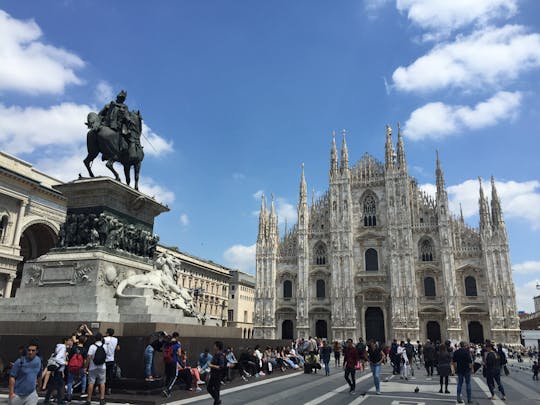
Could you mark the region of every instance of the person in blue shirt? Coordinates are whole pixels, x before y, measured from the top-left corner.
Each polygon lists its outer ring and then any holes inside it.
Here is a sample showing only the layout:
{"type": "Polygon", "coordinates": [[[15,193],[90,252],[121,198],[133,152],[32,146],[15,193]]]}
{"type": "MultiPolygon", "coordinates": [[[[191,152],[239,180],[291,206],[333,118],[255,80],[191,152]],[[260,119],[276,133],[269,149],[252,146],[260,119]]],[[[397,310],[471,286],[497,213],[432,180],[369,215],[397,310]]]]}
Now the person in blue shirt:
{"type": "Polygon", "coordinates": [[[201,378],[201,379],[206,380],[207,377],[210,372],[210,365],[212,361],[213,357],[209,352],[209,348],[205,348],[204,352],[200,354],[198,362],[198,368],[201,378]]]}
{"type": "Polygon", "coordinates": [[[34,405],[38,403],[38,396],[36,390],[36,384],[41,384],[42,368],[41,360],[37,355],[38,345],[34,343],[29,343],[26,349],[26,354],[15,361],[10,373],[9,384],[9,403],[12,405],[34,405]]]}

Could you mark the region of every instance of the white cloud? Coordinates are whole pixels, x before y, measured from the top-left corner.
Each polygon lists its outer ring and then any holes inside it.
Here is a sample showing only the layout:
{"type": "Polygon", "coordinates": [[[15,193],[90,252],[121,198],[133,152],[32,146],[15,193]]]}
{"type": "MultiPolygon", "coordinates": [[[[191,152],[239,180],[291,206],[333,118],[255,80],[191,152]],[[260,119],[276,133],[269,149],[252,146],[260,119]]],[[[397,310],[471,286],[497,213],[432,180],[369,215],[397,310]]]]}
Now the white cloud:
{"type": "MultiPolygon", "coordinates": [[[[501,201],[503,213],[505,220],[512,218],[525,221],[530,225],[533,230],[540,230],[540,181],[535,180],[522,182],[518,182],[509,180],[511,181],[496,181],[495,184],[501,201]]],[[[468,218],[478,214],[479,185],[478,180],[470,179],[456,185],[452,185],[447,187],[449,198],[449,207],[455,214],[459,213],[460,202],[462,205],[464,217],[468,218]]],[[[419,186],[431,195],[435,195],[436,186],[430,183],[419,186]]],[[[484,193],[486,197],[491,198],[491,187],[490,182],[483,182],[484,193]]]]}
{"type": "Polygon", "coordinates": [[[487,85],[496,87],[518,77],[520,73],[540,66],[540,35],[536,33],[528,33],[525,27],[517,25],[506,25],[499,28],[487,27],[477,31],[468,36],[458,36],[454,42],[437,45],[427,54],[419,58],[407,67],[401,66],[396,69],[392,76],[395,88],[404,91],[430,91],[448,88],[458,88],[467,90],[476,89],[482,89],[487,85]]]}
{"type": "Polygon", "coordinates": [[[391,2],[391,0],[364,0],[364,9],[367,16],[372,20],[377,18],[379,13],[381,9],[391,2]]]}
{"type": "Polygon", "coordinates": [[[181,213],[179,220],[181,225],[186,226],[189,224],[189,218],[187,214],[183,213],[182,215],[181,213]]]}
{"type": "Polygon", "coordinates": [[[159,184],[151,177],[142,176],[140,177],[139,190],[142,192],[154,198],[159,202],[163,204],[169,205],[173,203],[175,199],[175,195],[174,192],[159,184]]]}
{"type": "Polygon", "coordinates": [[[84,67],[85,63],[80,57],[66,50],[38,41],[42,36],[41,29],[34,20],[25,21],[14,19],[4,11],[0,9],[0,37],[2,42],[0,48],[0,90],[17,91],[30,94],[50,93],[55,94],[63,93],[65,86],[72,84],[82,84],[82,80],[75,74],[75,70],[84,67]]]}
{"type": "Polygon", "coordinates": [[[264,190],[257,190],[256,192],[252,194],[252,196],[255,200],[260,201],[264,195],[264,190]]]}
{"type": "Polygon", "coordinates": [[[168,141],[156,133],[143,121],[143,126],[142,130],[141,143],[144,148],[144,152],[149,155],[161,157],[162,155],[173,151],[173,144],[172,140],[168,141]]]}
{"type": "MultiPolygon", "coordinates": [[[[471,24],[476,24],[483,25],[494,19],[504,18],[508,18],[516,14],[518,9],[517,0],[454,0],[450,1],[446,0],[396,0],[396,8],[401,12],[406,12],[409,19],[415,24],[424,29],[443,34],[448,34],[453,31],[471,24]]],[[[433,38],[433,35],[428,35],[425,39],[433,38]]]]}
{"type": "Polygon", "coordinates": [[[28,153],[46,146],[55,145],[63,147],[79,145],[86,142],[86,128],[84,124],[88,113],[93,109],[89,106],[70,103],[64,103],[46,108],[38,107],[24,107],[14,106],[6,107],[0,103],[0,147],[13,154],[28,153]]]}
{"type": "Polygon", "coordinates": [[[114,96],[114,92],[112,87],[108,82],[101,80],[96,87],[95,92],[95,97],[97,102],[103,104],[108,103],[112,100],[114,96]]]}
{"type": "Polygon", "coordinates": [[[525,274],[535,274],[539,276],[540,278],[540,261],[527,261],[525,262],[513,265],[512,268],[514,273],[525,274]]]}
{"type": "Polygon", "coordinates": [[[536,285],[537,281],[532,280],[520,285],[516,285],[515,289],[516,291],[516,296],[517,306],[518,310],[522,310],[530,313],[534,312],[534,297],[538,295],[539,291],[536,289],[536,285]]]}
{"type": "Polygon", "coordinates": [[[246,175],[242,173],[238,172],[236,172],[232,174],[232,177],[234,180],[239,182],[245,179],[246,177],[246,175]]]}
{"type": "Polygon", "coordinates": [[[283,224],[286,220],[288,224],[296,223],[297,219],[297,210],[295,206],[291,204],[284,198],[278,197],[276,200],[276,211],[278,218],[279,224],[283,224]]]}
{"type": "Polygon", "coordinates": [[[255,266],[256,244],[248,246],[237,244],[230,247],[224,252],[223,256],[226,263],[229,267],[253,274],[255,271],[255,266]]]}
{"type": "Polygon", "coordinates": [[[404,128],[404,135],[411,140],[422,140],[427,138],[438,139],[461,132],[466,129],[473,130],[496,125],[500,122],[509,119],[513,119],[517,116],[522,99],[521,92],[512,92],[500,91],[487,100],[477,104],[473,108],[466,106],[453,106],[438,102],[429,103],[413,111],[404,128]]]}

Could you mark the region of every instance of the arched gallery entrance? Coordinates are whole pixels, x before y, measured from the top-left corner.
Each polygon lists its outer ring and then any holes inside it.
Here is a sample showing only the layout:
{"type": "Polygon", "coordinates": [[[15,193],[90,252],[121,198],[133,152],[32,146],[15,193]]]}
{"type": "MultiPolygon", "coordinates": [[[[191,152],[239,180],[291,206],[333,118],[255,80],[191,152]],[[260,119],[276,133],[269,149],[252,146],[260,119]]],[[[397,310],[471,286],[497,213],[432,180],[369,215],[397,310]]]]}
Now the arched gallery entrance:
{"type": "Polygon", "coordinates": [[[434,321],[428,321],[426,327],[426,337],[432,342],[442,341],[441,340],[441,332],[440,325],[438,322],[434,321]]]}
{"type": "Polygon", "coordinates": [[[321,338],[328,338],[327,323],[325,320],[317,320],[315,327],[316,325],[316,337],[321,338]]]}
{"type": "Polygon", "coordinates": [[[472,343],[479,344],[484,343],[484,339],[483,328],[481,323],[477,321],[472,321],[468,323],[469,341],[472,343]]]}
{"type": "Polygon", "coordinates": [[[13,284],[11,295],[14,298],[16,290],[20,287],[22,274],[22,270],[26,261],[34,259],[43,255],[50,251],[56,244],[57,236],[54,230],[48,225],[41,223],[36,223],[26,228],[23,232],[20,239],[20,254],[24,260],[17,265],[17,274],[13,284]]]}
{"type": "Polygon", "coordinates": [[[373,339],[379,343],[385,342],[385,336],[384,315],[382,311],[379,307],[368,307],[365,313],[365,332],[367,340],[373,339]]]}
{"type": "Polygon", "coordinates": [[[292,339],[294,338],[293,333],[293,324],[292,320],[284,320],[282,323],[282,339],[292,339]]]}

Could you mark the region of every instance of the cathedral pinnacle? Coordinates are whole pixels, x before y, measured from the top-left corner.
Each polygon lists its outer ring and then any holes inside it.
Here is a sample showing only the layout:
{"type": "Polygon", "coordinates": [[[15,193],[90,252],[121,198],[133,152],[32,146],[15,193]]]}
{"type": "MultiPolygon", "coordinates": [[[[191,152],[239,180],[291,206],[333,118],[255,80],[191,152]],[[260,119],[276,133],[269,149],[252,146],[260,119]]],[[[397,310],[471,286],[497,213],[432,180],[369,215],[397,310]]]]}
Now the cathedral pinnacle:
{"type": "Polygon", "coordinates": [[[337,174],[338,170],[338,165],[337,150],[335,138],[335,132],[333,129],[332,134],[332,139],[331,156],[331,160],[330,175],[331,177],[337,174]]]}
{"type": "Polygon", "coordinates": [[[259,224],[258,241],[261,242],[266,238],[267,218],[267,213],[265,196],[263,195],[262,194],[261,201],[261,206],[259,218],[259,224]]]}
{"type": "Polygon", "coordinates": [[[346,131],[344,128],[342,131],[342,136],[343,136],[342,140],[341,159],[341,165],[340,167],[342,172],[347,169],[348,169],[349,165],[348,150],[346,140],[346,131]]]}
{"type": "Polygon", "coordinates": [[[445,186],[444,181],[443,170],[442,172],[439,156],[438,150],[436,150],[436,179],[437,191],[438,193],[443,191],[445,186]]]}
{"type": "Polygon", "coordinates": [[[461,223],[464,223],[464,219],[462,207],[462,205],[460,202],[460,219],[461,223]]]}
{"type": "Polygon", "coordinates": [[[491,178],[492,196],[491,203],[491,207],[492,221],[494,228],[503,222],[502,211],[499,197],[496,189],[494,177],[492,175],[491,178]]]}
{"type": "Polygon", "coordinates": [[[300,201],[306,201],[307,203],[307,186],[305,178],[304,169],[304,163],[302,163],[301,179],[300,186],[300,194],[299,192],[300,201]]]}
{"type": "Polygon", "coordinates": [[[392,130],[391,128],[387,123],[386,128],[386,135],[385,154],[385,158],[386,168],[387,170],[395,168],[395,155],[392,142],[392,130]]]}
{"type": "Polygon", "coordinates": [[[406,163],[405,153],[400,124],[398,121],[398,131],[397,152],[397,161],[399,169],[405,172],[407,168],[406,163]]]}
{"type": "Polygon", "coordinates": [[[484,194],[481,177],[478,177],[479,183],[479,206],[480,226],[480,230],[484,230],[489,228],[490,223],[489,210],[487,200],[484,194]]]}

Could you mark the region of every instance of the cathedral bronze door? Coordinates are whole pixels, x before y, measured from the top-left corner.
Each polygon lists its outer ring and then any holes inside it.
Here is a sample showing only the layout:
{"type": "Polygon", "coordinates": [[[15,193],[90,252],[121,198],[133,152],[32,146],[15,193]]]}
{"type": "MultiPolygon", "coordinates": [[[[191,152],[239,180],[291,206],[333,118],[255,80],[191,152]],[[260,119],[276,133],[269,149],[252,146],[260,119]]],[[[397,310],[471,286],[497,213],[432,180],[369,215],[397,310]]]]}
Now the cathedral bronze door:
{"type": "Polygon", "coordinates": [[[484,339],[483,328],[481,323],[477,321],[471,321],[473,322],[469,322],[468,328],[469,336],[469,340],[471,343],[480,344],[484,343],[484,339]]]}
{"type": "Polygon", "coordinates": [[[325,320],[318,320],[316,323],[316,337],[321,338],[328,338],[327,323],[325,320]]]}
{"type": "Polygon", "coordinates": [[[432,342],[440,342],[441,340],[441,334],[440,325],[438,322],[434,321],[429,321],[426,326],[427,334],[427,339],[428,339],[432,342]]]}
{"type": "Polygon", "coordinates": [[[284,320],[282,324],[282,339],[292,339],[294,338],[293,333],[293,322],[290,320],[284,320]]]}
{"type": "Polygon", "coordinates": [[[378,307],[368,307],[365,313],[365,327],[366,339],[368,342],[371,338],[377,342],[381,343],[385,342],[385,335],[384,316],[382,310],[378,307]]]}

